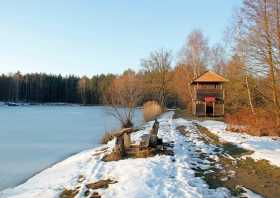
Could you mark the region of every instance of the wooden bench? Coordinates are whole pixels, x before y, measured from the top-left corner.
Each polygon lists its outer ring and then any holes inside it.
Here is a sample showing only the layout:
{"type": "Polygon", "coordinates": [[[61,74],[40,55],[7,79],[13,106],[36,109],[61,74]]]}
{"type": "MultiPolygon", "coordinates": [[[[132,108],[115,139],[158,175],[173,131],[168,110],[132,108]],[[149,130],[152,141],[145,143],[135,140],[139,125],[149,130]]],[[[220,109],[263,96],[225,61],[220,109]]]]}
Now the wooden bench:
{"type": "MultiPolygon", "coordinates": [[[[133,129],[131,128],[124,128],[119,132],[115,134],[116,139],[115,146],[114,150],[116,155],[120,157],[128,155],[127,154],[127,150],[128,152],[131,146],[131,134],[133,131],[133,129]]],[[[151,130],[149,134],[146,134],[142,135],[140,145],[139,144],[140,149],[143,148],[153,147],[154,148],[158,146],[159,142],[163,142],[158,137],[159,123],[156,119],[151,130]]]]}
{"type": "Polygon", "coordinates": [[[116,138],[115,148],[115,152],[121,156],[127,155],[126,154],[126,149],[128,149],[129,148],[131,144],[131,140],[130,136],[133,131],[133,129],[131,128],[124,128],[119,132],[115,134],[116,138]]]}
{"type": "Polygon", "coordinates": [[[155,121],[151,130],[149,134],[144,134],[141,138],[140,146],[145,147],[143,148],[152,147],[156,147],[158,143],[159,138],[158,137],[159,123],[156,118],[155,121]]]}

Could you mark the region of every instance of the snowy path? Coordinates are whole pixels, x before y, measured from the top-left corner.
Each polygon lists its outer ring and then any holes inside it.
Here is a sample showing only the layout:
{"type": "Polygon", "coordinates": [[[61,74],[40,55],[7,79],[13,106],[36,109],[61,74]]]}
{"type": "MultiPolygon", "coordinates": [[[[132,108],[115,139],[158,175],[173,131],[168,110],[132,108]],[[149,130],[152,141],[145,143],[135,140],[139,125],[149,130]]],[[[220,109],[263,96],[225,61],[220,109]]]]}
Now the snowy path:
{"type": "MultiPolygon", "coordinates": [[[[112,150],[113,145],[113,141],[104,146],[95,149],[89,150],[73,156],[40,173],[23,184],[15,188],[6,190],[0,193],[0,198],[30,198],[34,197],[47,198],[58,197],[64,188],[73,189],[80,186],[80,192],[76,197],[82,198],[86,189],[85,184],[95,182],[101,179],[112,179],[118,182],[110,185],[108,189],[101,189],[95,190],[104,197],[122,197],[143,198],[152,197],[197,198],[203,197],[208,198],[216,198],[231,197],[229,192],[226,188],[209,189],[208,185],[199,177],[196,177],[194,169],[208,170],[211,165],[215,167],[218,157],[214,151],[216,146],[205,143],[202,138],[202,135],[196,127],[195,122],[182,119],[172,119],[173,112],[167,112],[159,120],[160,124],[159,135],[166,142],[174,142],[174,156],[158,155],[148,158],[128,159],[110,162],[102,162],[101,158],[112,150]],[[184,137],[176,128],[183,125],[188,133],[184,137]],[[85,177],[82,181],[78,181],[81,176],[85,177]],[[207,156],[201,160],[201,155],[207,156]]],[[[139,131],[132,135],[132,139],[138,143],[141,135],[148,133],[153,123],[149,122],[139,131]]]]}

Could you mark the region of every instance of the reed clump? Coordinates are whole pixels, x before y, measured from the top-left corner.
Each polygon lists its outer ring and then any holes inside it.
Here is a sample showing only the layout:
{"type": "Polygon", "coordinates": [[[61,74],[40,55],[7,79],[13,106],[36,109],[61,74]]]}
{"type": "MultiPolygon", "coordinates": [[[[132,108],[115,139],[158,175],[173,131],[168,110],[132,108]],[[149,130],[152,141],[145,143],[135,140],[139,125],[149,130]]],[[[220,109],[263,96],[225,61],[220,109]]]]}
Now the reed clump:
{"type": "Polygon", "coordinates": [[[144,104],[144,119],[146,122],[149,121],[153,120],[159,116],[159,115],[163,113],[163,109],[159,103],[155,101],[149,101],[144,104]]]}

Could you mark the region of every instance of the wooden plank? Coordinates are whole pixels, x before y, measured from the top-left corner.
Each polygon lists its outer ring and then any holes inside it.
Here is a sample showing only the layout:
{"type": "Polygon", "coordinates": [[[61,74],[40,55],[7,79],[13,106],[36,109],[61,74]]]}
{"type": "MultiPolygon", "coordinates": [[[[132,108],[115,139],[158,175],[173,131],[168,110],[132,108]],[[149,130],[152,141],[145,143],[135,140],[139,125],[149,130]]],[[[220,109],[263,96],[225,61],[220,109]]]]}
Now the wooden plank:
{"type": "Polygon", "coordinates": [[[145,134],[141,136],[141,141],[140,145],[145,148],[147,148],[149,146],[150,140],[150,136],[152,135],[148,134],[145,134]]]}
{"type": "Polygon", "coordinates": [[[125,133],[123,136],[124,138],[124,145],[125,149],[128,149],[130,147],[131,143],[131,141],[130,134],[125,133]]]}
{"type": "Polygon", "coordinates": [[[121,156],[123,156],[127,153],[125,151],[124,140],[123,136],[119,136],[116,138],[115,151],[116,153],[121,156]]]}
{"type": "Polygon", "coordinates": [[[152,130],[151,129],[150,134],[157,136],[159,127],[159,123],[156,118],[155,121],[153,125],[152,130]]]}
{"type": "Polygon", "coordinates": [[[121,129],[117,134],[116,132],[115,136],[121,136],[125,134],[125,133],[129,134],[133,132],[133,128],[125,128],[121,129]]]}

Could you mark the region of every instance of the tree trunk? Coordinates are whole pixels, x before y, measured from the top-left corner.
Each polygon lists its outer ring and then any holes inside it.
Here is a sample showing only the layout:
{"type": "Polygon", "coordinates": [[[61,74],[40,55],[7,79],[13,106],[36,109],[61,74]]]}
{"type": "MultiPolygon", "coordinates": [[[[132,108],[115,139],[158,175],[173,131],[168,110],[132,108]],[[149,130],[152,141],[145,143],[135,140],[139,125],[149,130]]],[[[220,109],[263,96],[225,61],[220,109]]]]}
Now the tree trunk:
{"type": "Polygon", "coordinates": [[[255,111],[252,101],[251,93],[248,80],[248,74],[246,74],[245,79],[246,86],[248,95],[248,99],[250,107],[252,114],[255,114],[255,111]]]}
{"type": "Polygon", "coordinates": [[[280,107],[278,97],[277,89],[277,85],[275,73],[275,67],[273,59],[273,53],[272,40],[272,36],[270,32],[270,23],[267,11],[267,0],[264,0],[264,28],[266,36],[267,46],[268,53],[266,58],[268,66],[269,66],[269,74],[272,85],[272,97],[275,108],[276,106],[277,116],[277,123],[279,126],[280,116],[280,107]]]}

